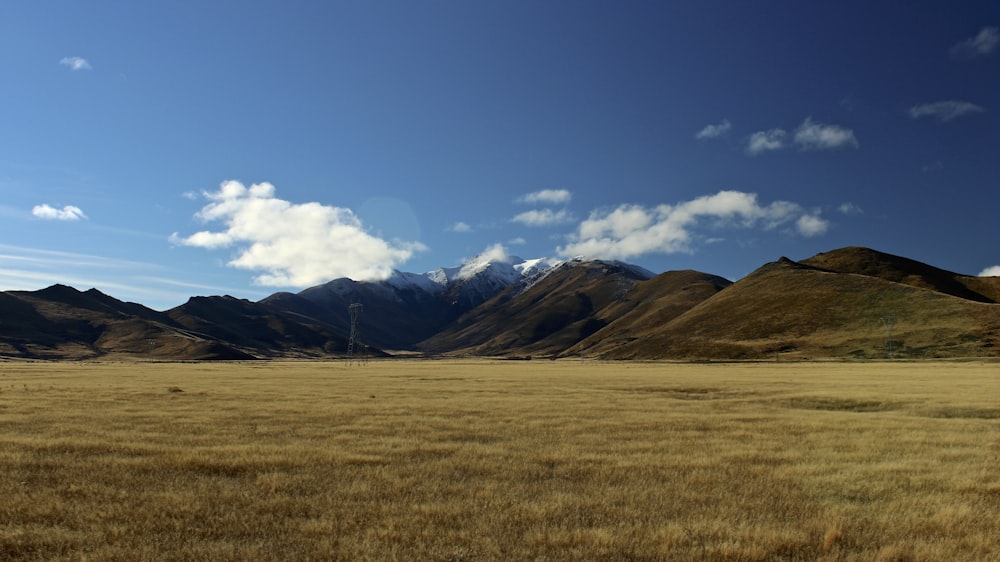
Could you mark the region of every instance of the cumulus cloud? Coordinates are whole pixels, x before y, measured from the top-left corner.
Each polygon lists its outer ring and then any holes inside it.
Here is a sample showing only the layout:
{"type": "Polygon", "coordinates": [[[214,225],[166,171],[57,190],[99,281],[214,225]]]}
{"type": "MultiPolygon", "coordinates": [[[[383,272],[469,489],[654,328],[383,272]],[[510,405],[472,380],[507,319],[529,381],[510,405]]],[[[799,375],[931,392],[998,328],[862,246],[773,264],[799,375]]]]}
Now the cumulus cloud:
{"type": "Polygon", "coordinates": [[[401,242],[391,243],[367,233],[360,219],[349,209],[329,206],[314,202],[295,204],[275,197],[275,187],[268,183],[253,184],[249,188],[237,181],[222,182],[219,191],[202,194],[210,201],[195,216],[206,223],[221,222],[225,228],[216,231],[206,230],[184,237],[174,233],[171,237],[172,243],[208,249],[236,247],[235,256],[227,264],[232,267],[262,272],[253,279],[258,285],[302,287],[323,283],[335,278],[348,277],[357,280],[376,280],[388,278],[395,266],[407,261],[414,253],[428,249],[420,242],[401,242]]]}
{"type": "Polygon", "coordinates": [[[471,232],[473,231],[472,227],[468,224],[462,221],[458,221],[447,229],[452,232],[465,233],[471,232]]]}
{"type": "Polygon", "coordinates": [[[794,136],[794,143],[803,150],[812,150],[833,149],[850,146],[858,148],[859,144],[852,130],[835,125],[829,125],[812,121],[811,117],[807,117],[796,130],[794,136]]]}
{"type": "Polygon", "coordinates": [[[571,191],[564,189],[546,189],[522,195],[516,199],[518,203],[536,204],[540,203],[545,204],[561,204],[568,203],[572,197],[571,191]]]}
{"type": "Polygon", "coordinates": [[[775,128],[767,131],[759,131],[752,134],[748,139],[746,147],[746,152],[751,155],[757,155],[762,153],[781,149],[785,147],[785,139],[788,133],[784,130],[775,128]]]}
{"type": "Polygon", "coordinates": [[[980,277],[1000,277],[1000,265],[992,266],[985,269],[981,272],[979,274],[980,277]]]}
{"type": "Polygon", "coordinates": [[[694,230],[701,224],[708,220],[717,226],[728,225],[745,228],[759,227],[768,230],[791,223],[802,236],[815,236],[826,231],[828,223],[818,215],[805,212],[799,204],[785,201],[776,201],[768,205],[760,205],[755,194],[736,191],[721,191],[717,194],[701,197],[674,205],[660,205],[653,208],[639,205],[622,205],[610,211],[596,211],[578,225],[577,231],[570,236],[568,244],[556,249],[559,254],[565,256],[584,255],[612,259],[625,259],[649,253],[674,253],[691,251],[692,240],[697,236],[694,230]]]}
{"type": "Polygon", "coordinates": [[[976,35],[959,43],[952,47],[951,52],[953,56],[960,58],[971,58],[992,53],[1000,44],[1000,30],[996,27],[985,27],[976,35]]]}
{"type": "Polygon", "coordinates": [[[700,140],[717,138],[728,134],[732,126],[731,122],[727,119],[723,119],[719,124],[710,124],[706,126],[697,133],[694,137],[700,140]]]}
{"type": "Polygon", "coordinates": [[[73,71],[86,70],[90,70],[91,66],[85,58],[75,57],[65,57],[58,62],[62,65],[67,66],[73,71]]]}
{"type": "Polygon", "coordinates": [[[796,222],[796,229],[802,236],[809,237],[825,234],[829,227],[829,222],[822,218],[816,215],[801,215],[796,222]]]}
{"type": "Polygon", "coordinates": [[[947,100],[938,102],[915,105],[908,110],[909,115],[915,119],[923,117],[932,117],[941,122],[947,122],[961,116],[973,113],[977,113],[985,111],[982,107],[970,102],[955,100],[947,100]]]}
{"type": "Polygon", "coordinates": [[[61,209],[55,208],[47,204],[33,206],[32,213],[34,216],[42,219],[53,220],[74,221],[87,218],[80,208],[72,205],[65,206],[61,209]]]}
{"type": "Polygon", "coordinates": [[[526,226],[539,227],[565,223],[571,221],[572,217],[568,210],[563,209],[558,211],[554,211],[550,209],[542,209],[538,210],[532,210],[521,213],[512,218],[511,220],[522,224],[526,226]]]}

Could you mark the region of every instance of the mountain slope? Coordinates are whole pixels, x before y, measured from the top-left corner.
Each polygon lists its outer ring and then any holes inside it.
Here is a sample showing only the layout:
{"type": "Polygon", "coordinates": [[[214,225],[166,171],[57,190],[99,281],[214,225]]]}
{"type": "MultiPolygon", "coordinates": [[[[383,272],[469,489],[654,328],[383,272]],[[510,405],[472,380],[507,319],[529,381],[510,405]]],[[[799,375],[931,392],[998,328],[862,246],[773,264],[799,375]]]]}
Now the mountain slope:
{"type": "Polygon", "coordinates": [[[515,284],[489,301],[463,315],[448,327],[417,345],[420,350],[435,353],[457,352],[479,355],[520,354],[557,354],[605,326],[616,314],[606,313],[607,309],[620,302],[636,285],[652,276],[648,271],[621,262],[570,260],[520,284],[515,284]]]}
{"type": "Polygon", "coordinates": [[[914,260],[861,247],[848,247],[819,254],[800,263],[839,273],[851,273],[879,278],[916,287],[932,290],[972,301],[990,303],[1000,302],[1000,284],[991,283],[986,279],[961,275],[925,264],[914,260]]]}
{"type": "Polygon", "coordinates": [[[54,359],[120,358],[223,359],[242,359],[251,357],[220,342],[188,333],[165,315],[134,303],[125,303],[93,289],[84,292],[62,285],[56,285],[37,291],[13,291],[0,294],[0,354],[12,357],[54,359]]]}
{"type": "Polygon", "coordinates": [[[894,317],[893,356],[918,358],[995,355],[1000,323],[1000,307],[874,276],[835,272],[782,258],[761,268],[676,318],[661,329],[604,354],[608,358],[711,359],[763,359],[781,356],[799,358],[835,357],[873,358],[886,357],[886,331],[882,318],[894,317]]]}
{"type": "Polygon", "coordinates": [[[344,337],[318,326],[309,324],[263,305],[227,296],[217,297],[192,297],[187,303],[169,310],[165,314],[173,321],[194,333],[227,343],[250,354],[277,357],[319,357],[346,352],[347,343],[344,337]]]}
{"type": "Polygon", "coordinates": [[[733,283],[721,277],[691,270],[679,271],[668,271],[638,285],[626,297],[627,308],[609,308],[608,315],[611,320],[607,326],[568,349],[566,355],[588,354],[597,355],[608,353],[629,342],[656,332],[675,318],[729,286],[733,283]]]}
{"type": "Polygon", "coordinates": [[[343,333],[350,333],[348,307],[355,302],[364,306],[359,321],[360,341],[385,349],[412,349],[418,342],[431,337],[448,326],[464,313],[477,307],[514,284],[545,271],[550,264],[548,260],[526,260],[509,256],[478,256],[461,267],[439,269],[423,274],[396,272],[387,280],[359,282],[344,278],[306,289],[296,294],[280,293],[268,297],[260,302],[273,310],[293,315],[301,321],[315,323],[343,333]]]}

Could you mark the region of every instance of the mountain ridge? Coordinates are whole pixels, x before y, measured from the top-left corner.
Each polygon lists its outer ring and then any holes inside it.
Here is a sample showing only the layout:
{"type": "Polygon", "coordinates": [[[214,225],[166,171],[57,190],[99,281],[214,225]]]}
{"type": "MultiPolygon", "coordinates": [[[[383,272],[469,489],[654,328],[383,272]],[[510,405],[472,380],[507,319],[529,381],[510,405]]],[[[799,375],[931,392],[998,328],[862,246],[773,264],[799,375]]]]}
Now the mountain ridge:
{"type": "Polygon", "coordinates": [[[215,359],[344,358],[351,328],[347,308],[357,302],[364,306],[356,336],[366,353],[383,356],[399,349],[426,355],[459,355],[551,358],[585,356],[608,359],[705,360],[929,358],[933,357],[1000,357],[1000,277],[977,277],[954,273],[910,259],[862,247],[845,247],[797,261],[785,257],[765,264],[735,283],[715,275],[691,270],[655,273],[625,262],[581,258],[528,260],[506,255],[483,255],[462,266],[418,274],[395,271],[387,280],[362,282],[339,278],[295,293],[280,291],[256,302],[227,296],[199,296],[162,313],[139,304],[120,301],[93,288],[84,292],[60,283],[37,291],[0,291],[0,357],[39,359],[211,360],[215,359]],[[893,341],[887,342],[884,318],[894,318],[893,341]]]}

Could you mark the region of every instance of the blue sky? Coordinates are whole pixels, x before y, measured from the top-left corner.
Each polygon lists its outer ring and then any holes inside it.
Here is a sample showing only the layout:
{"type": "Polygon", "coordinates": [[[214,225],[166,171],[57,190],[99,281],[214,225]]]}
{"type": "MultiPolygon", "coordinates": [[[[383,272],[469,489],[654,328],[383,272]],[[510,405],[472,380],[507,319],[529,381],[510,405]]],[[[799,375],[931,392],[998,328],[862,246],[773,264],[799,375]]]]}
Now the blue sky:
{"type": "Polygon", "coordinates": [[[336,277],[377,278],[395,269],[417,272],[455,265],[484,251],[528,258],[585,255],[629,261],[656,271],[691,268],[736,279],[781,256],[801,259],[842,246],[863,245],[966,274],[1000,274],[996,227],[1000,204],[1000,6],[995,2],[606,2],[570,1],[62,2],[14,0],[0,7],[0,289],[38,289],[58,281],[166,310],[193,295],[227,294],[257,300],[280,290],[298,290],[336,277]]]}

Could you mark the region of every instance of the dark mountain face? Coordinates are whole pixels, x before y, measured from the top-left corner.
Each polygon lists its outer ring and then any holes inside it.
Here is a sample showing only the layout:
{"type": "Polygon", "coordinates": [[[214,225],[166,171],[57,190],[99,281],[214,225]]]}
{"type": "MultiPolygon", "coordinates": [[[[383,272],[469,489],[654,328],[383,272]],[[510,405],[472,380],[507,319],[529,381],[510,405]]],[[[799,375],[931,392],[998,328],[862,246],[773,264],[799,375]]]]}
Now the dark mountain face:
{"type": "Polygon", "coordinates": [[[306,322],[312,322],[338,333],[350,335],[349,305],[360,302],[363,307],[358,323],[359,339],[369,345],[384,349],[408,349],[416,342],[434,333],[456,317],[459,311],[437,295],[406,287],[399,289],[383,284],[359,283],[346,279],[341,279],[294,294],[284,293],[265,298],[261,303],[271,310],[287,314],[306,322]]]}
{"type": "Polygon", "coordinates": [[[649,273],[617,262],[569,262],[554,268],[537,278],[530,278],[511,286],[490,300],[464,314],[448,327],[417,345],[422,351],[437,353],[456,351],[481,355],[525,354],[538,353],[549,355],[557,354],[604,327],[609,322],[604,310],[623,300],[634,287],[648,279],[649,273]]]}
{"type": "Polygon", "coordinates": [[[0,294],[0,355],[25,358],[64,359],[80,359],[104,357],[128,358],[211,359],[245,359],[253,357],[221,343],[185,332],[166,315],[136,304],[119,301],[94,289],[83,292],[61,284],[37,291],[13,291],[0,294]]]}
{"type": "Polygon", "coordinates": [[[433,272],[427,275],[396,273],[390,280],[375,282],[358,282],[348,279],[338,279],[325,284],[306,289],[297,294],[280,293],[264,299],[262,303],[274,310],[285,312],[343,333],[350,333],[348,306],[358,302],[363,306],[358,325],[360,341],[384,349],[411,349],[419,342],[440,332],[463,314],[477,307],[524,278],[510,263],[482,263],[476,268],[463,272],[458,268],[433,272]]]}
{"type": "Polygon", "coordinates": [[[376,348],[422,351],[429,354],[558,357],[581,355],[611,359],[667,359],[880,358],[886,356],[884,318],[892,318],[896,358],[1000,356],[1000,279],[959,275],[908,259],[863,248],[843,248],[798,262],[784,258],[764,266],[736,283],[697,271],[674,271],[656,275],[621,262],[572,260],[552,267],[536,262],[494,264],[486,261],[424,275],[398,273],[384,282],[362,283],[341,279],[296,293],[278,293],[256,303],[231,297],[197,297],[164,313],[115,299],[94,289],[82,292],[60,284],[38,291],[0,291],[0,357],[59,359],[116,358],[179,360],[184,359],[321,358],[344,357],[350,328],[349,305],[362,303],[358,343],[376,348]]]}
{"type": "Polygon", "coordinates": [[[166,315],[179,325],[194,333],[227,343],[250,354],[272,357],[317,357],[346,352],[347,344],[342,335],[261,304],[228,296],[218,297],[193,297],[185,304],[167,311],[166,315]]]}

